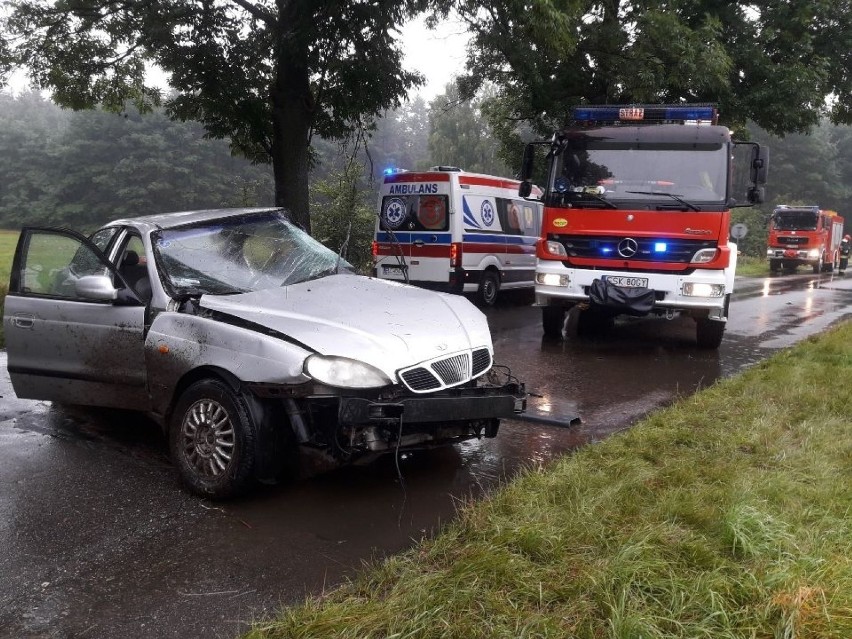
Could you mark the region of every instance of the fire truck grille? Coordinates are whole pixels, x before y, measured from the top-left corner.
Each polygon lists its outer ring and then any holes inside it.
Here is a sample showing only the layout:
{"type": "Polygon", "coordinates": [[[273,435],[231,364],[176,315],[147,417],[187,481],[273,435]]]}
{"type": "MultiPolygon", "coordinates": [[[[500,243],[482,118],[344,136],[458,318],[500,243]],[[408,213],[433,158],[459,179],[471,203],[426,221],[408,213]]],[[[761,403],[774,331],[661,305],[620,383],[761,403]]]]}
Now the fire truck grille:
{"type": "Polygon", "coordinates": [[[491,364],[491,357],[488,349],[484,348],[473,351],[466,351],[420,364],[400,371],[399,376],[405,386],[415,393],[430,392],[459,385],[488,370],[491,364]]]}
{"type": "Polygon", "coordinates": [[[697,251],[707,248],[715,248],[717,244],[716,240],[702,239],[678,239],[662,237],[649,238],[618,236],[578,236],[560,235],[555,238],[562,243],[569,257],[592,258],[605,258],[619,260],[628,259],[638,261],[676,263],[689,263],[697,251]]]}
{"type": "Polygon", "coordinates": [[[778,237],[777,240],[779,245],[788,246],[799,246],[805,244],[807,244],[808,238],[803,236],[798,236],[794,237],[778,237]]]}

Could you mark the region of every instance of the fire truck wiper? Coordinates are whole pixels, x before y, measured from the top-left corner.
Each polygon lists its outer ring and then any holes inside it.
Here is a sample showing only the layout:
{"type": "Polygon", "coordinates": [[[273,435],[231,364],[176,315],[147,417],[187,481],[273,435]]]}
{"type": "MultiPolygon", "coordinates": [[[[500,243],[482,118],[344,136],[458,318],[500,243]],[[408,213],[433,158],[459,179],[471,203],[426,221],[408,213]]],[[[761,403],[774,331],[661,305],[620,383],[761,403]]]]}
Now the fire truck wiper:
{"type": "Polygon", "coordinates": [[[675,200],[694,211],[702,211],[699,207],[685,200],[681,197],[675,194],[659,191],[636,191],[630,190],[625,193],[667,196],[675,200]]]}
{"type": "Polygon", "coordinates": [[[602,203],[613,209],[618,209],[618,206],[606,199],[597,194],[586,191],[568,191],[564,194],[578,198],[576,199],[586,198],[590,198],[602,203]]]}

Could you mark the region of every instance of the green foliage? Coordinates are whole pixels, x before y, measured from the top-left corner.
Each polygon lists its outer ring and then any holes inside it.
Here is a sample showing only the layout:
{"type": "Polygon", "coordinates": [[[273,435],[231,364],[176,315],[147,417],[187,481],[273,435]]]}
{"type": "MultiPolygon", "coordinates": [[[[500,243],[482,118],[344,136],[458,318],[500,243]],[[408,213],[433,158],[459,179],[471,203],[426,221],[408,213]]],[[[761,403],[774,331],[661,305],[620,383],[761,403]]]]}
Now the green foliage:
{"type": "Polygon", "coordinates": [[[430,113],[423,99],[419,96],[413,100],[392,111],[385,112],[377,122],[374,130],[370,132],[369,141],[362,158],[372,166],[368,173],[374,179],[379,178],[386,168],[401,168],[407,170],[423,170],[434,164],[429,156],[428,142],[430,121],[430,113]]]}
{"type": "Polygon", "coordinates": [[[164,102],[173,118],[201,122],[211,137],[229,139],[233,150],[253,161],[273,163],[276,204],[288,207],[298,222],[310,230],[308,206],[309,149],[313,135],[340,140],[363,128],[383,111],[398,106],[408,89],[420,82],[419,75],[404,70],[401,51],[393,35],[403,21],[420,8],[421,0],[346,0],[270,2],[258,0],[188,4],[180,0],[155,0],[117,4],[108,0],[19,0],[0,20],[0,30],[8,47],[4,54],[5,65],[24,65],[39,88],[51,89],[56,102],[74,109],[102,107],[120,113],[129,101],[143,112],[164,102]],[[169,74],[169,84],[177,92],[164,100],[159,91],[145,83],[144,67],[152,61],[169,74]]]}
{"type": "Polygon", "coordinates": [[[8,228],[37,223],[92,229],[111,219],[178,210],[251,205],[270,205],[272,201],[271,177],[266,169],[232,156],[224,142],[205,139],[203,127],[196,123],[180,123],[169,120],[160,109],[144,117],[130,108],[122,115],[91,111],[69,112],[62,110],[33,92],[16,98],[0,93],[0,225],[8,228]]]}
{"type": "Polygon", "coordinates": [[[502,108],[493,113],[511,122],[529,122],[544,137],[567,121],[570,106],[580,103],[638,103],[714,102],[719,105],[723,122],[738,130],[751,120],[772,133],[806,131],[827,114],[836,123],[852,123],[852,84],[849,80],[847,58],[852,22],[837,18],[843,11],[833,3],[802,0],[755,5],[696,0],[662,4],[654,0],[627,3],[580,0],[497,0],[484,12],[478,0],[438,0],[439,17],[455,8],[473,34],[466,73],[459,81],[464,96],[472,96],[486,81],[498,86],[502,108]]]}
{"type": "Polygon", "coordinates": [[[462,506],[455,522],[408,552],[367,568],[357,579],[282,612],[277,619],[257,623],[246,636],[251,639],[299,638],[478,637],[667,638],[744,638],[846,639],[852,635],[852,470],[849,463],[852,441],[848,415],[852,392],[842,381],[852,363],[852,323],[782,353],[735,378],[724,380],[644,420],[628,431],[569,455],[546,468],[533,468],[483,501],[462,506]]]}
{"type": "Polygon", "coordinates": [[[487,93],[472,100],[462,100],[457,86],[452,83],[447,85],[445,93],[435,98],[430,104],[429,151],[435,165],[446,165],[457,166],[467,171],[494,175],[509,176],[511,172],[508,165],[499,157],[500,147],[481,112],[481,104],[489,99],[487,93]]]}
{"type": "MultiPolygon", "coordinates": [[[[8,291],[8,285],[10,278],[11,268],[18,237],[18,232],[0,230],[0,320],[2,320],[5,298],[8,291]]],[[[0,322],[0,348],[3,348],[5,344],[2,322],[0,322]]]]}
{"type": "Polygon", "coordinates": [[[311,188],[311,205],[314,236],[327,247],[339,253],[352,264],[361,274],[369,274],[372,267],[371,247],[376,219],[375,198],[370,190],[366,189],[360,184],[364,170],[361,164],[354,160],[346,163],[342,170],[332,172],[327,178],[315,181],[311,188]]]}

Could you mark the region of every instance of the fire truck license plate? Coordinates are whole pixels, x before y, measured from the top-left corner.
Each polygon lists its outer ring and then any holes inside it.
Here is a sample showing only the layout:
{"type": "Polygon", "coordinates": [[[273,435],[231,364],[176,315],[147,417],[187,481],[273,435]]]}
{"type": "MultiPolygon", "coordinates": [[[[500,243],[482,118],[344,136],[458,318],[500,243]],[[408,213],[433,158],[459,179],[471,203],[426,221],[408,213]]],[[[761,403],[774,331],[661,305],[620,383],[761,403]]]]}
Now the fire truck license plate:
{"type": "Polygon", "coordinates": [[[606,281],[610,284],[621,287],[638,287],[647,288],[648,284],[648,278],[623,276],[607,276],[606,281]]]}

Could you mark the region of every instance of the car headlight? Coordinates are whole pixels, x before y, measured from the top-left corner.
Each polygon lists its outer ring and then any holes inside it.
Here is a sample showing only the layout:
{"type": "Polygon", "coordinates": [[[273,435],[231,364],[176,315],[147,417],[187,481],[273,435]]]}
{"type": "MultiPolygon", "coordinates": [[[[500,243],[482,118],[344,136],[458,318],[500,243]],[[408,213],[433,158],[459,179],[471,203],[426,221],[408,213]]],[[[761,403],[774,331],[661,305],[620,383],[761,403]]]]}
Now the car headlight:
{"type": "Polygon", "coordinates": [[[380,370],[366,363],[342,357],[317,355],[310,355],[304,363],[304,372],[313,379],[329,386],[345,388],[377,388],[387,386],[393,382],[380,370]]]}

